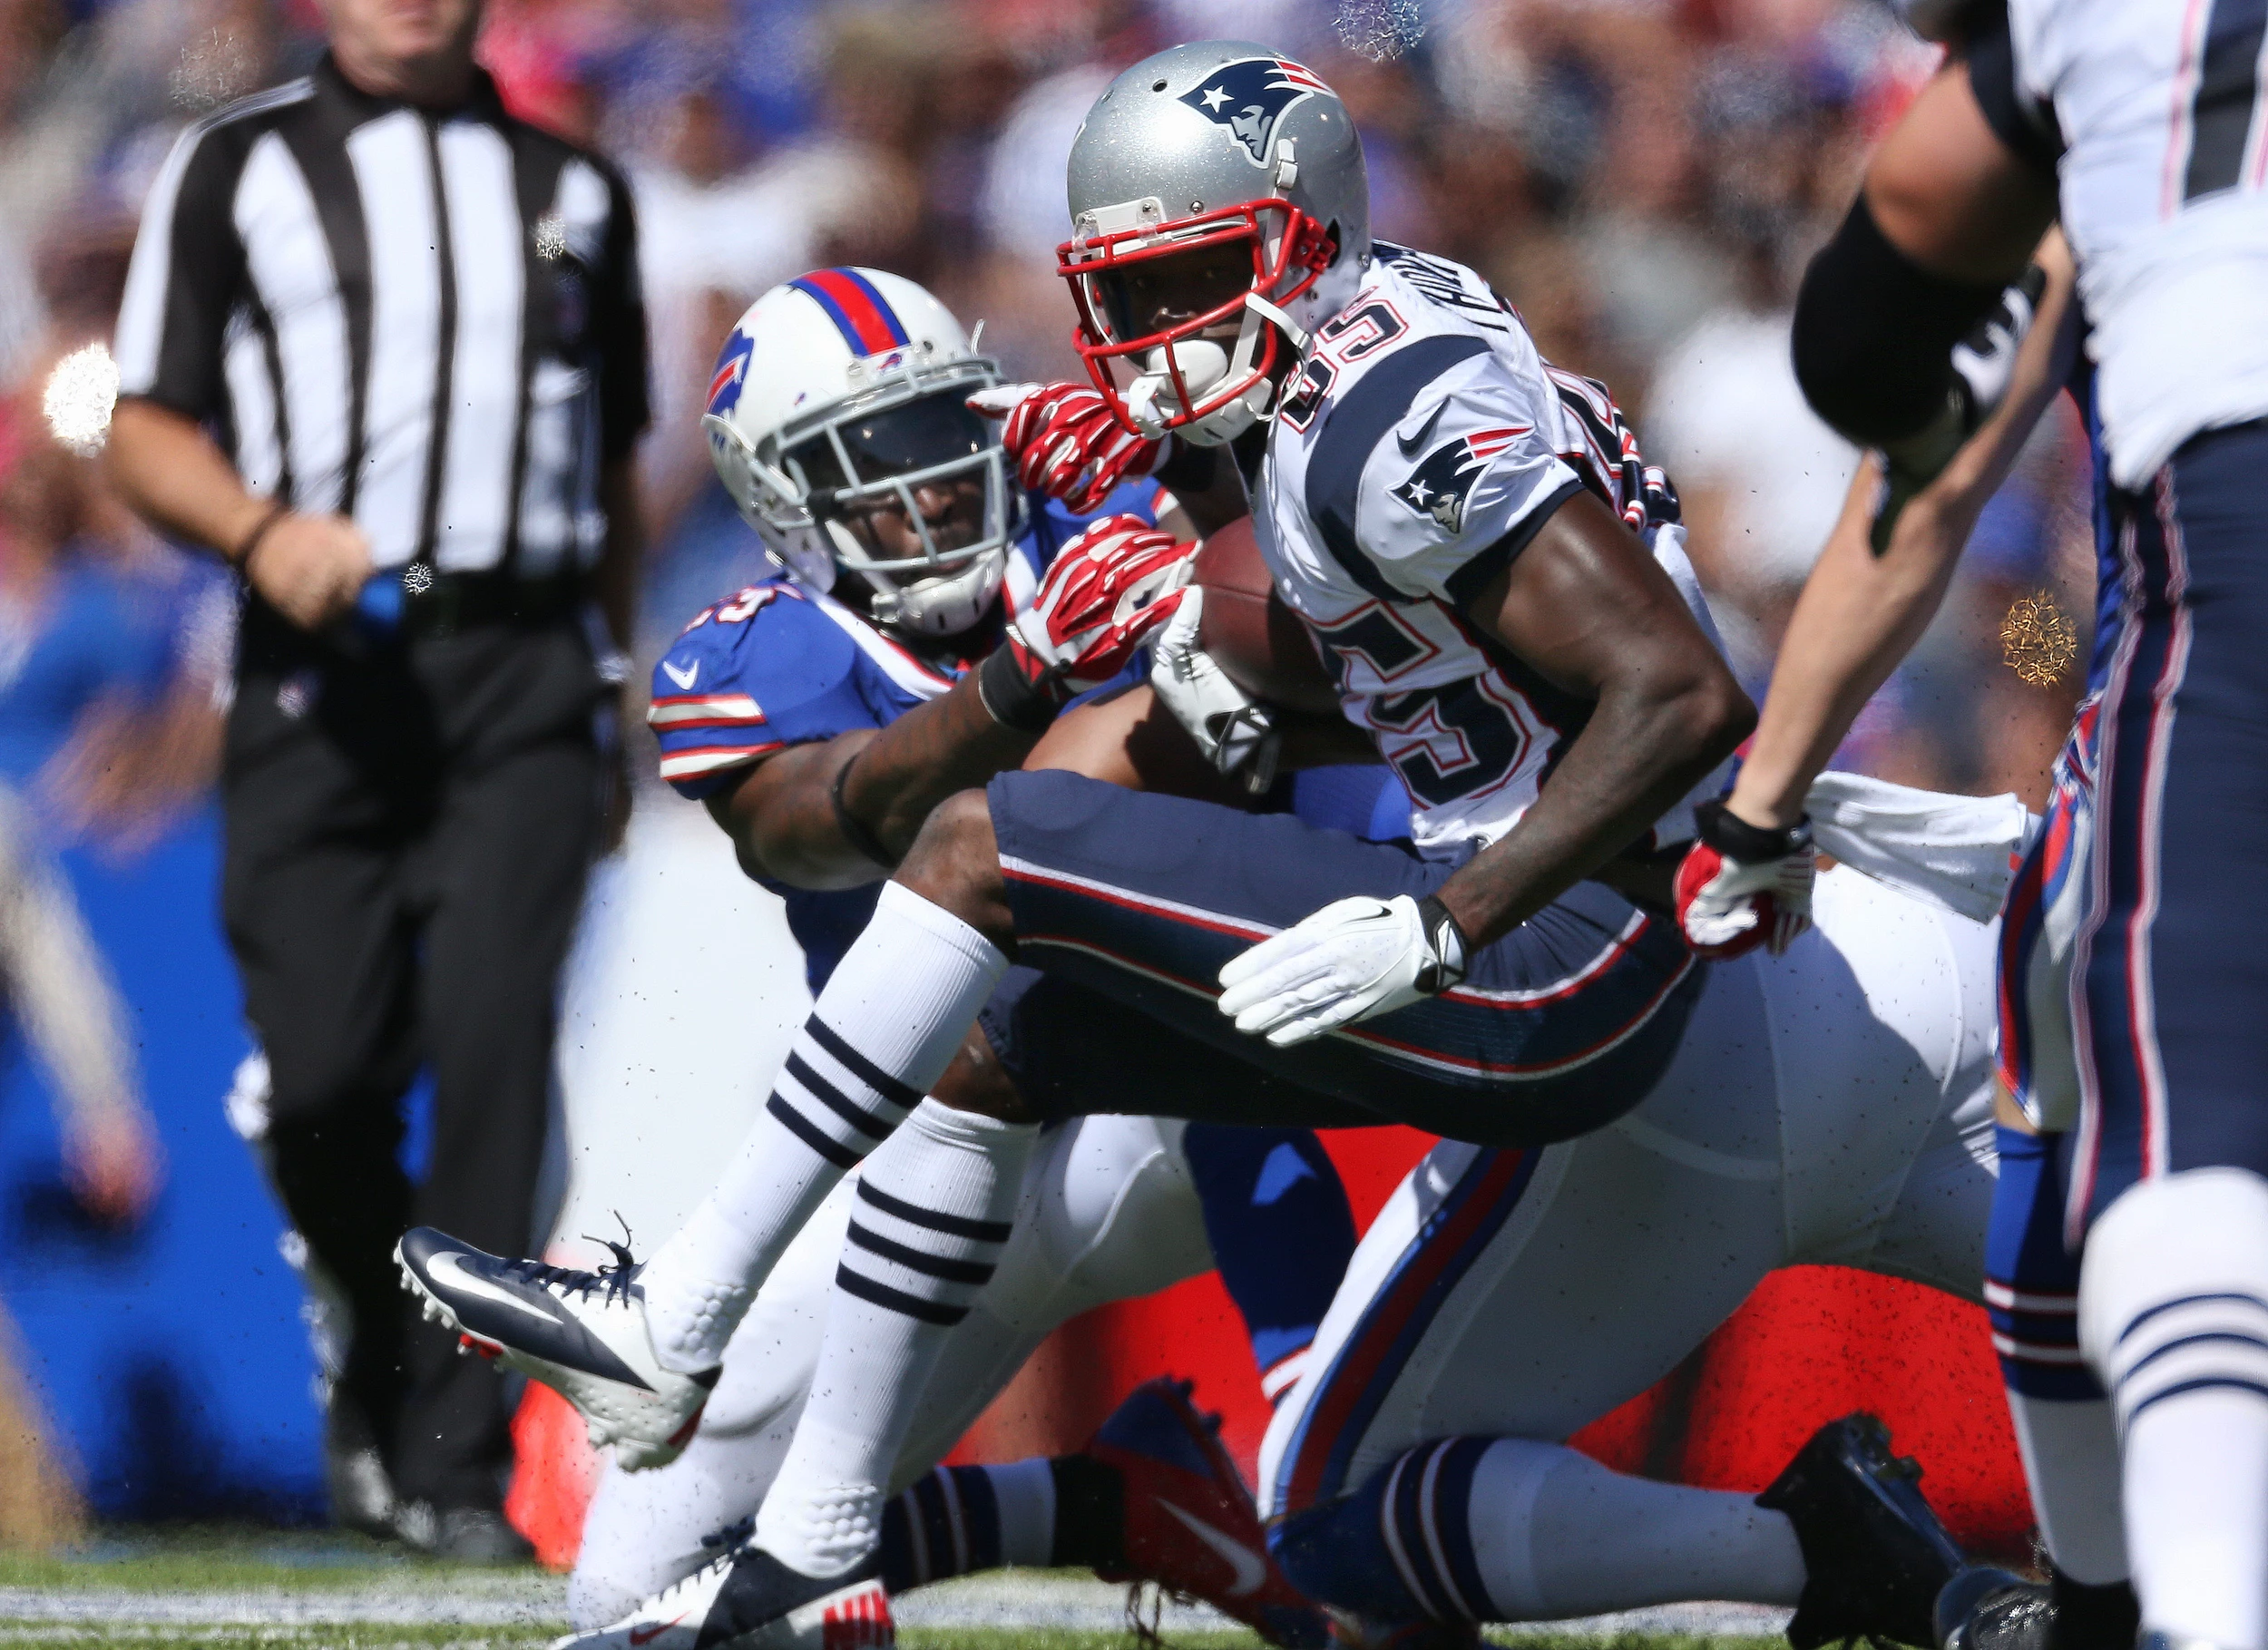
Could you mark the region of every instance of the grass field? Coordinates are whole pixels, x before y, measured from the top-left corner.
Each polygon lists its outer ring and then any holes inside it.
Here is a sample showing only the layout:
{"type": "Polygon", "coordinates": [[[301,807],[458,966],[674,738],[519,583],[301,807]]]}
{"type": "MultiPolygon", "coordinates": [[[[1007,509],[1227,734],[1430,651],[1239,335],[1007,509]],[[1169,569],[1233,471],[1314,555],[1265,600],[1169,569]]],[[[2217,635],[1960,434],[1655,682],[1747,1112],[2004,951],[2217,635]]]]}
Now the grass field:
{"type": "MultiPolygon", "coordinates": [[[[562,1579],[533,1570],[498,1572],[430,1563],[354,1537],[216,1528],[108,1533],[80,1552],[51,1558],[0,1554],[0,1650],[20,1645],[133,1646],[135,1650],[533,1650],[565,1631],[562,1579]]],[[[1069,1573],[1026,1570],[925,1589],[900,1602],[900,1642],[909,1650],[1130,1650],[1135,1637],[1122,1625],[1124,1592],[1069,1573]]],[[[1491,1639],[1526,1650],[1772,1650],[1771,1617],[1725,1606],[1711,1614],[1599,1620],[1571,1630],[1492,1630],[1491,1639]]],[[[1258,1641],[1206,1613],[1168,1606],[1159,1630],[1177,1650],[1259,1650],[1258,1641]]]]}

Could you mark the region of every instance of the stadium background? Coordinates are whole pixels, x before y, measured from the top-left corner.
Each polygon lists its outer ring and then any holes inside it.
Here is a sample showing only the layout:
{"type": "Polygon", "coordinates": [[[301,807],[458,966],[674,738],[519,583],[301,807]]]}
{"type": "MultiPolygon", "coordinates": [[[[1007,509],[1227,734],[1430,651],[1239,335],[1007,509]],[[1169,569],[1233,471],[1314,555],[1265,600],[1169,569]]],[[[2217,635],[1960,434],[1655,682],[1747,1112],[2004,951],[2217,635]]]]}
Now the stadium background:
{"type": "MultiPolygon", "coordinates": [[[[1080,112],[1117,67],[1174,38],[1250,34],[1302,57],[1342,91],[1364,131],[1377,233],[1474,264],[1516,303],[1551,359],[1608,379],[1684,493],[1696,557],[1743,677],[1760,692],[1774,640],[1854,460],[1804,408],[1784,360],[1794,278],[1850,193],[1859,158],[1933,63],[1881,5],[1815,0],[955,0],[866,5],[800,0],[492,0],[483,54],[517,111],[607,148],[634,180],[655,337],[659,419],[643,454],[654,544],[645,595],[645,663],[684,616],[756,570],[758,550],[710,477],[694,419],[713,342],[756,292],[816,264],[866,262],[928,282],[1019,377],[1075,374],[1051,253],[1062,222],[1061,161],[1080,112]]],[[[0,1088],[0,1336],[30,1421],[103,1519],[321,1517],[316,1377],[289,1245],[223,1104],[248,1047],[215,915],[216,827],[205,790],[226,654],[219,575],[133,528],[86,455],[84,347],[108,334],[142,191],[184,122],[306,66],[318,39],[310,0],[0,0],[0,736],[133,1013],[146,1100],[165,1141],[167,1182],[150,1215],[125,1229],[87,1218],[66,1193],[44,1077],[11,1027],[0,1088]],[[65,716],[16,679],[35,642],[73,624],[95,679],[65,716]],[[56,601],[57,582],[108,591],[110,606],[56,601]]],[[[560,1064],[565,1202],[555,1245],[587,1261],[618,1210],[646,1247],[705,1189],[683,1173],[736,1139],[805,1001],[783,925],[699,813],[650,782],[627,849],[596,878],[570,981],[560,1064]]],[[[1819,1419],[1865,1403],[1928,1468],[1931,1494],[1970,1540],[2016,1547],[2028,1521],[1981,1316],[1883,1280],[1811,1268],[1778,1277],[1663,1387],[1584,1436],[1615,1464],[1712,1485],[1759,1485],[1819,1419]]],[[[2085,633],[2089,562],[2083,451],[2061,415],[2034,442],[1982,526],[1943,618],[1863,719],[1840,764],[1951,790],[2038,793],[2075,683],[2025,681],[2004,664],[2000,631],[2016,604],[2046,596],[2085,633]]],[[[1073,1444],[1130,1381],[1161,1370],[1193,1374],[1247,1461],[1264,1419],[1246,1351],[1218,1284],[1208,1277],[1070,1325],[982,1421],[963,1451],[992,1459],[1073,1444]]],[[[590,1464],[552,1406],[526,1409],[515,1511],[554,1561],[567,1553],[590,1464]]],[[[1422,1144],[1400,1130],[1334,1141],[1364,1218],[1422,1144]]]]}

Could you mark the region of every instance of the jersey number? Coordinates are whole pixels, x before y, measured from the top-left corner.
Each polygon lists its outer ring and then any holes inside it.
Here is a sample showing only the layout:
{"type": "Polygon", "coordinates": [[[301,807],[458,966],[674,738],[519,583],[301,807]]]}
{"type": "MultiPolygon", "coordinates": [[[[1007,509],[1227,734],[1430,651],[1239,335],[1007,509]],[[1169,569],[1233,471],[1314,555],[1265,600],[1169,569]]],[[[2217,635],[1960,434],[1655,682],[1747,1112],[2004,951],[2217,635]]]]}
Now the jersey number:
{"type": "Polygon", "coordinates": [[[1410,793],[1425,807],[1440,807],[1495,786],[1513,772],[1530,747],[1531,735],[1514,708],[1489,692],[1490,679],[1482,677],[1398,695],[1373,697],[1367,707],[1367,721],[1378,737],[1381,752],[1402,776],[1410,793]]]}
{"type": "Polygon", "coordinates": [[[1317,330],[1315,350],[1298,373],[1293,391],[1283,402],[1279,416],[1295,430],[1305,430],[1334,382],[1339,366],[1363,359],[1407,330],[1406,325],[1385,299],[1374,299],[1332,319],[1317,330]]]}

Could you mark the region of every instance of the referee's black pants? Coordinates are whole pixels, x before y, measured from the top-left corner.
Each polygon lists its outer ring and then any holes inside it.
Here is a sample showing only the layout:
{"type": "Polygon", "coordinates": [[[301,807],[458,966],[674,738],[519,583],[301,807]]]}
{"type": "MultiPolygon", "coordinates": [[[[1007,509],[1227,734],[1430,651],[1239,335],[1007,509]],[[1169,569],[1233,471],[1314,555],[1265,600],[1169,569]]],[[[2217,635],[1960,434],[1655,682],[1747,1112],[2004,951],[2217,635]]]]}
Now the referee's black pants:
{"type": "Polygon", "coordinates": [[[609,697],[575,620],[477,626],[449,636],[341,649],[300,635],[256,600],[248,609],[224,770],[224,922],[272,1078],[269,1141],[280,1192],[293,1223],[352,1303],[354,1333],[336,1401],[374,1436],[403,1496],[447,1508],[496,1506],[511,1446],[499,1375],[483,1360],[455,1356],[454,1338],[418,1320],[395,1274],[390,1250],[408,1224],[432,1224],[496,1253],[527,1253],[546,1121],[558,976],[572,934],[603,805],[600,721],[609,697]],[[404,1095],[421,1067],[435,1079],[431,1167],[415,1187],[399,1167],[404,1095]]]}

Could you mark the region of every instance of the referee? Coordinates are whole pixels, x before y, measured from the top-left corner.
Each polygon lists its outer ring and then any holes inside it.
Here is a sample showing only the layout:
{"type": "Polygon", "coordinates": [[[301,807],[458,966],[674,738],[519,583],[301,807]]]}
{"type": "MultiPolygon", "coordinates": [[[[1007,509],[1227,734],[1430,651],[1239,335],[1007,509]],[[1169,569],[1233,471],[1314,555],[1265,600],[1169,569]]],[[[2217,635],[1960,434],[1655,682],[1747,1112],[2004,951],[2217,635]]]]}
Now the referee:
{"type": "Polygon", "coordinates": [[[612,665],[628,643],[638,543],[630,454],[647,415],[644,323],[627,190],[607,163],[508,115],[472,54],[481,0],[324,0],[330,48],[311,76],[244,100],[187,132],[146,203],[116,335],[122,393],[108,446],[115,480],[154,526],[225,556],[247,590],[223,778],[225,924],[273,1080],[268,1142],[288,1216],[353,1306],[353,1335],[326,1434],[337,1514],[456,1558],[505,1560],[527,1551],[500,1517],[508,1423],[496,1374],[406,1313],[389,1254],[407,1224],[432,1224],[509,1255],[529,1246],[554,1028],[554,990],[602,825],[612,762],[612,665]],[[430,1169],[414,1188],[398,1165],[404,1092],[422,1068],[435,1083],[430,1169]]]}

